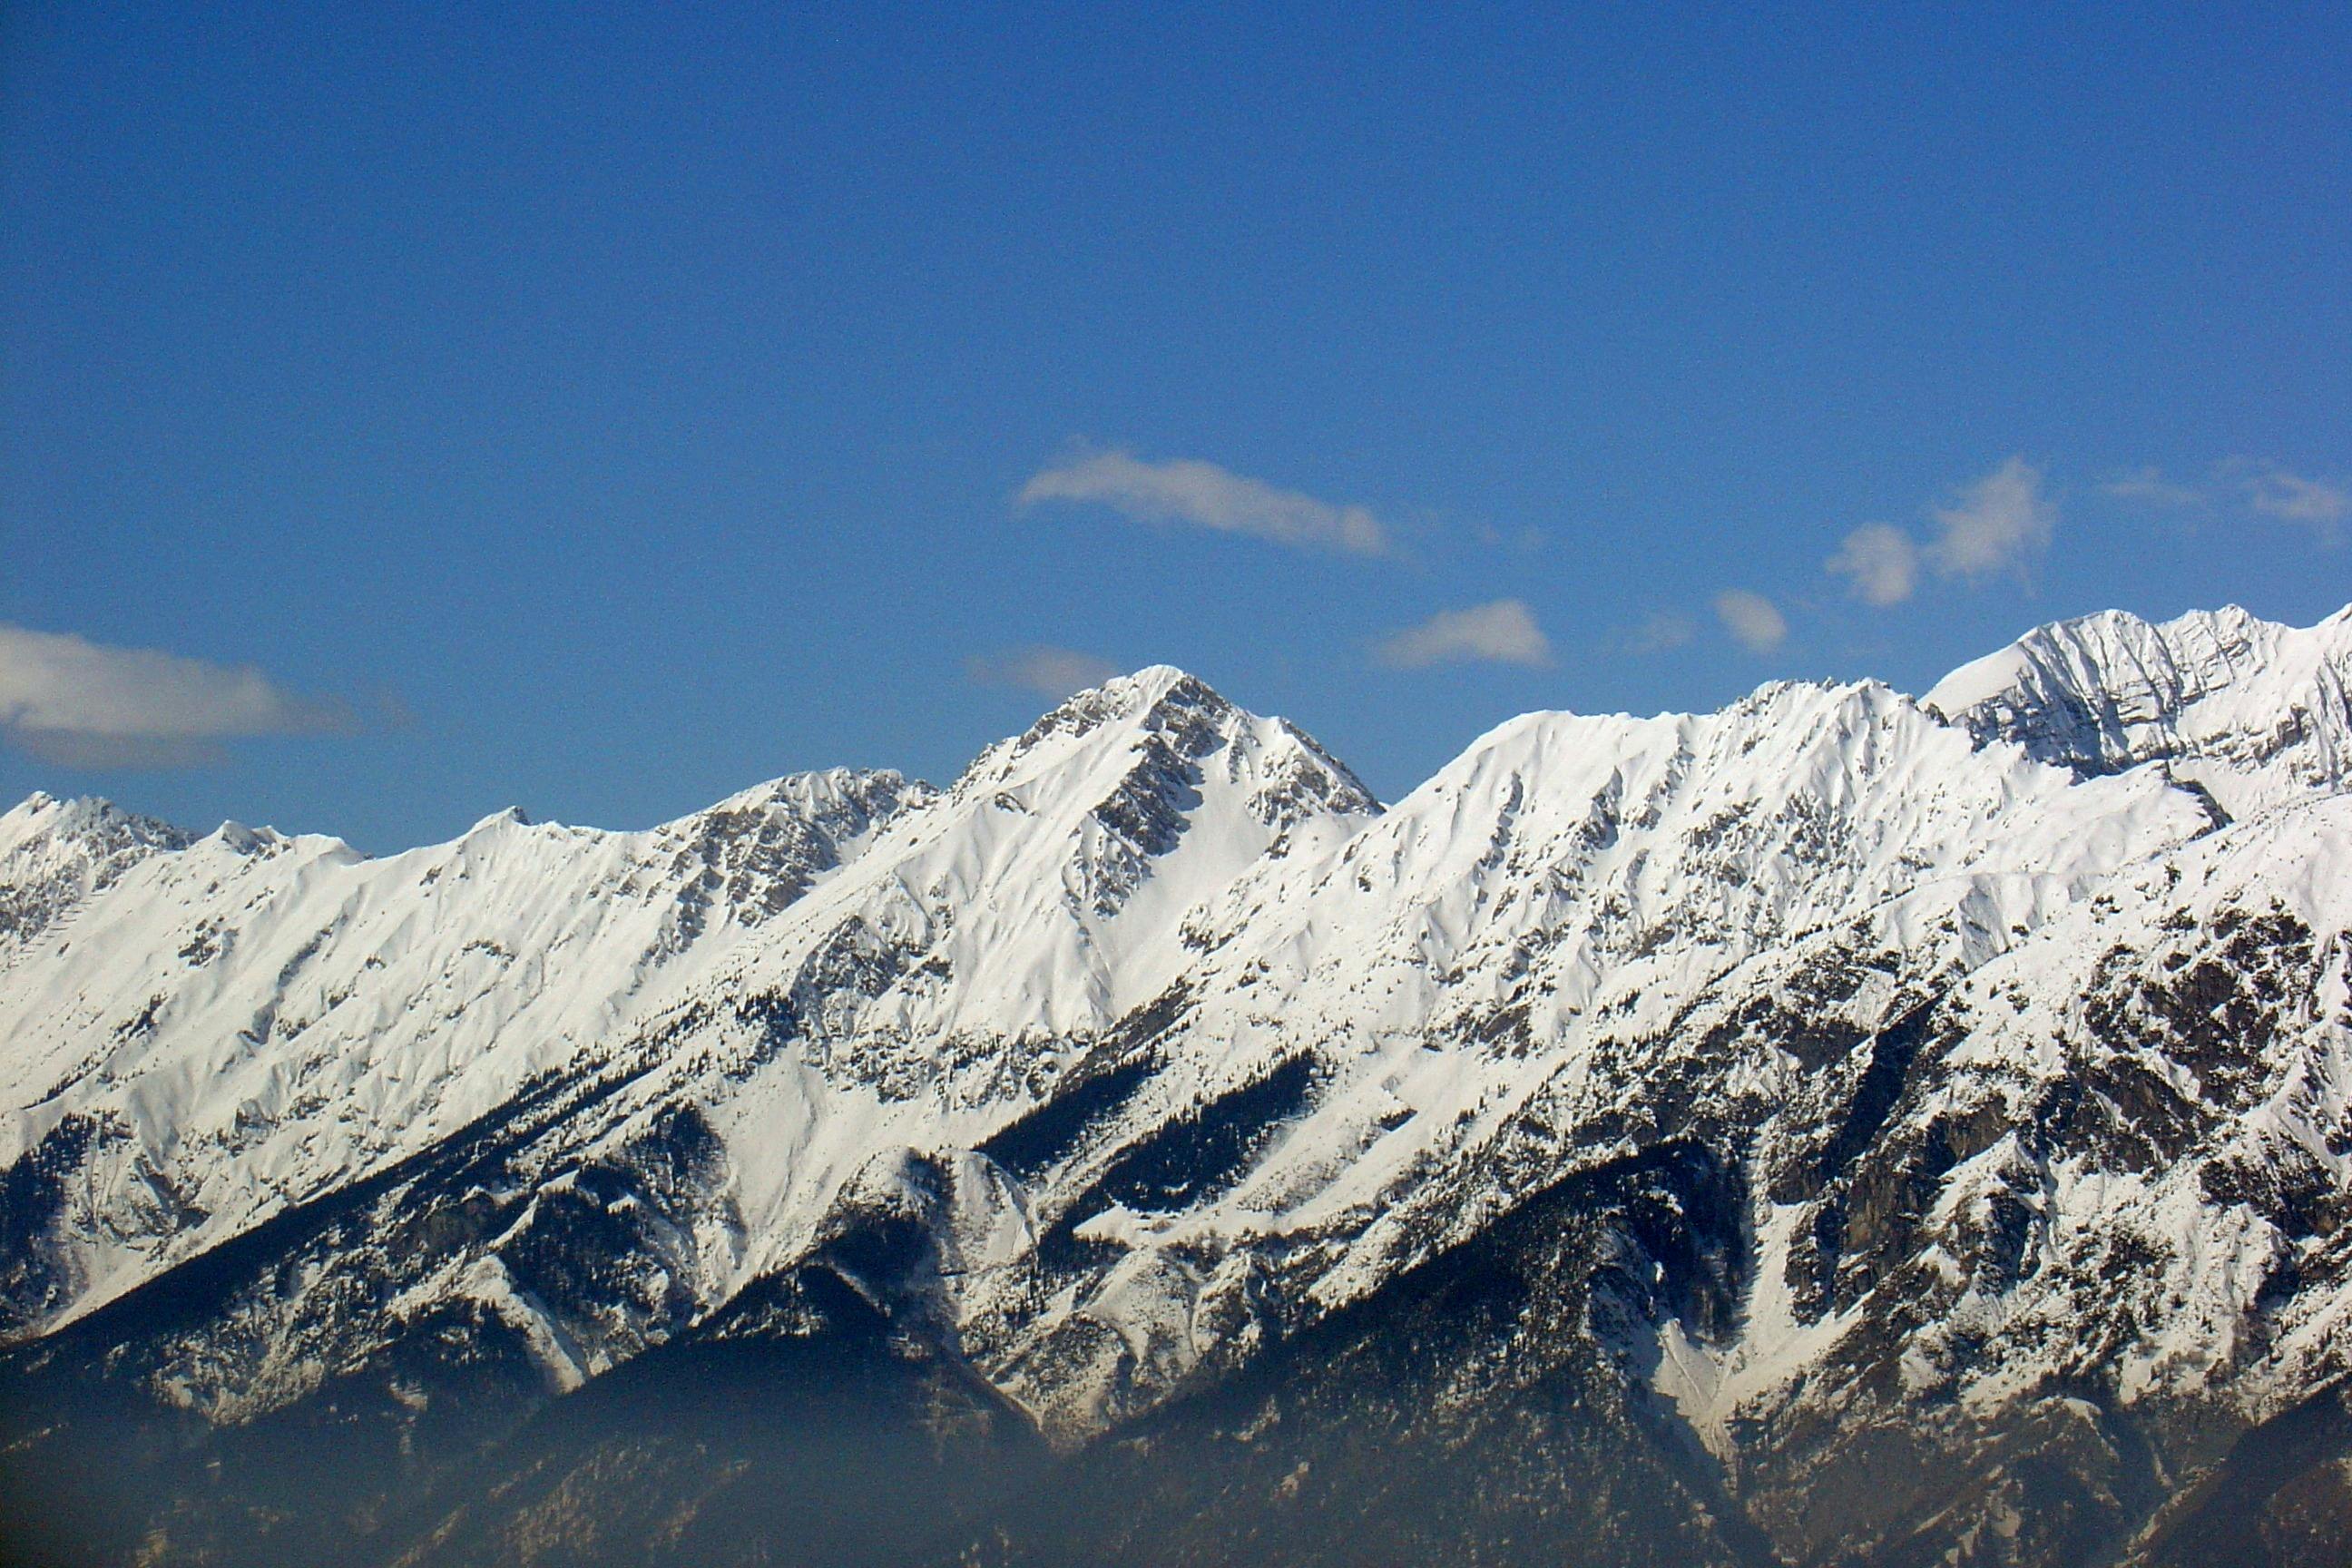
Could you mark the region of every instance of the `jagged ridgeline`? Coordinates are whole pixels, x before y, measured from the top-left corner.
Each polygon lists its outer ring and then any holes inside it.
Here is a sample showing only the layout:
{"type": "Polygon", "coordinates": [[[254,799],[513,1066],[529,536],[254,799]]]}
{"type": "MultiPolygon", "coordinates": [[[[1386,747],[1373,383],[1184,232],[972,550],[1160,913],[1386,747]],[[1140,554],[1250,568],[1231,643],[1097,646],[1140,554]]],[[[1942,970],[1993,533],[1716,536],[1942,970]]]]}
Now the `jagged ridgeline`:
{"type": "Polygon", "coordinates": [[[1388,808],[1306,734],[1161,668],[1076,696],[940,790],[885,773],[796,775],[652,831],[612,834],[494,816],[453,843],[385,858],[233,824],[201,838],[92,803],[31,798],[0,826],[0,1553],[36,1563],[749,1564],[2305,1564],[2352,1561],[2352,612],[2296,630],[2228,610],[2154,625],[2114,613],[2045,627],[1913,699],[1875,685],[1773,684],[1717,714],[1516,719],[1388,808]]]}

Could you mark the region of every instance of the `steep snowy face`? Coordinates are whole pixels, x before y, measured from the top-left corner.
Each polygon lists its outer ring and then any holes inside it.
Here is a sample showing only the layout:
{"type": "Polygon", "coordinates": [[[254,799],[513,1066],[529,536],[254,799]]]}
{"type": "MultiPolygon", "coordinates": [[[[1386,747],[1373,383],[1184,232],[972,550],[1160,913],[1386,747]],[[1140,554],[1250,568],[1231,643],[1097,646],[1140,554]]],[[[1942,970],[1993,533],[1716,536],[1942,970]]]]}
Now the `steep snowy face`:
{"type": "MultiPolygon", "coordinates": [[[[2227,1445],[2245,1426],[2291,1414],[2345,1377],[2352,1290],[2352,798],[2336,795],[2287,806],[2144,860],[1969,973],[1864,1016],[1853,1075],[1832,1096],[1801,1084],[1755,1137],[1745,1230],[1756,1238],[1741,1314],[1709,1332],[1689,1321],[1664,1324],[1649,1375],[1743,1481],[1749,1507],[1793,1561],[1830,1560],[1876,1531],[1937,1542],[1898,1561],[1937,1561],[1956,1535],[2036,1513],[2016,1477],[2021,1455],[2070,1477],[2068,1500],[2045,1509],[2008,1562],[2077,1563],[2191,1491],[2183,1479],[2257,1457],[2227,1445]],[[1902,1466],[1853,1434],[1902,1431],[1902,1466]]],[[[1773,1016],[1732,995],[1729,1018],[1773,1016]]],[[[2341,1464],[2342,1443],[2297,1462],[2341,1464]]],[[[1791,1019],[1780,1037],[1801,1043],[1810,1031],[1791,1019]]]]}
{"type": "Polygon", "coordinates": [[[1865,1163],[1897,1170],[1943,1130],[1975,1127],[1922,1214],[1885,1227],[1875,1253],[1823,1276],[1833,1299],[1885,1283],[1912,1379],[1990,1407],[2061,1379],[2110,1378],[2127,1403],[2224,1394],[2268,1415],[2352,1370],[2352,1249],[2341,1226],[2352,1199],[2352,795],[2305,801],[2132,868],[2102,894],[1972,973],[1940,1010],[1924,1092],[1906,1100],[1865,1163]],[[2118,1259],[2154,1258],[2158,1267],[2124,1270],[2118,1259]]]}
{"type": "Polygon", "coordinates": [[[5,967],[14,955],[152,854],[184,847],[190,837],[169,825],[124,812],[98,799],[58,800],[38,792],[0,817],[0,967],[5,967]]]}
{"type": "Polygon", "coordinates": [[[1716,714],[1640,720],[1538,713],[1503,725],[1306,876],[1257,875],[1213,913],[1211,941],[1294,1001],[1286,1015],[1343,1017],[1359,1032],[1433,1028],[1520,1000],[1534,1040],[1550,1039],[1585,1010],[1680,994],[1754,952],[1959,878],[2000,889],[1980,958],[2116,866],[2207,826],[2194,801],[2155,777],[2090,790],[2011,746],[1979,749],[1885,687],[1780,684],[1716,714]]]}
{"type": "Polygon", "coordinates": [[[747,927],[759,925],[800,898],[819,879],[860,855],[882,827],[902,812],[929,804],[938,792],[893,772],[835,769],[789,775],[755,787],[656,830],[656,841],[673,847],[667,869],[678,883],[676,937],[686,942],[699,934],[711,914],[747,927]]]}
{"type": "Polygon", "coordinates": [[[490,817],[454,842],[372,861],[336,840],[229,826],[136,862],[83,908],[105,941],[76,941],[79,920],[37,940],[0,990],[1,1162],[44,1171],[42,1201],[10,1220],[35,1229],[5,1238],[23,1263],[2,1307],[12,1322],[85,1308],[278,1209],[320,1194],[446,1138],[539,1080],[585,1068],[671,981],[756,931],[868,844],[888,820],[930,793],[893,774],[840,772],[782,780],[646,833],[611,833],[529,823],[513,811],[490,817]]]}
{"type": "MultiPolygon", "coordinates": [[[[1244,712],[1183,671],[1157,666],[1070,699],[1022,735],[988,749],[937,802],[900,821],[854,869],[794,912],[789,932],[744,954],[719,983],[731,995],[774,1006],[778,1025],[829,1068],[910,1096],[982,1043],[1008,1039],[1066,1044],[1087,1037],[1168,986],[1192,956],[1175,935],[1182,917],[1255,866],[1304,860],[1345,839],[1380,809],[1363,785],[1293,725],[1244,712]]],[[[1004,1068],[1034,1069],[992,1046],[978,1052],[981,1079],[950,1090],[954,1100],[993,1091],[1004,1068]]]]}
{"type": "Polygon", "coordinates": [[[2204,785],[2232,817],[2251,816],[2313,793],[2343,789],[2352,776],[2352,608],[2309,628],[2284,627],[2231,606],[2155,624],[2113,610],[2039,628],[2011,646],[1951,672],[1921,702],[1980,739],[2013,740],[2038,758],[2087,773],[2116,772],[2145,763],[2166,761],[2177,776],[2204,785]]]}
{"type": "MultiPolygon", "coordinates": [[[[972,1279],[992,1278],[1034,1243],[1023,1191],[989,1160],[964,1152],[1037,1104],[1119,1024],[1177,984],[1196,954],[1181,935],[1186,917],[1255,867],[1313,860],[1375,818],[1379,805],[1362,784],[1293,725],[1244,712],[1183,671],[1159,666],[1076,696],[1019,736],[988,749],[946,793],[891,822],[856,859],[749,940],[665,988],[661,1006],[636,1014],[607,1058],[628,1080],[594,1110],[552,1131],[528,1162],[535,1181],[590,1164],[633,1191],[650,1185],[644,1149],[672,1146],[683,1110],[706,1177],[655,1235],[632,1243],[646,1270],[693,1280],[692,1311],[709,1310],[752,1280],[793,1267],[844,1227],[844,1211],[954,1215],[950,1249],[972,1279]],[[690,1263],[665,1253],[672,1234],[698,1237],[690,1263]]],[[[619,1330],[605,1353],[624,1357],[677,1321],[619,1330]]],[[[562,1307],[554,1337],[595,1342],[562,1307]]],[[[448,1289],[475,1291],[478,1279],[453,1275],[448,1289]]],[[[533,1300],[558,1300],[556,1288],[534,1282],[533,1300]]]]}

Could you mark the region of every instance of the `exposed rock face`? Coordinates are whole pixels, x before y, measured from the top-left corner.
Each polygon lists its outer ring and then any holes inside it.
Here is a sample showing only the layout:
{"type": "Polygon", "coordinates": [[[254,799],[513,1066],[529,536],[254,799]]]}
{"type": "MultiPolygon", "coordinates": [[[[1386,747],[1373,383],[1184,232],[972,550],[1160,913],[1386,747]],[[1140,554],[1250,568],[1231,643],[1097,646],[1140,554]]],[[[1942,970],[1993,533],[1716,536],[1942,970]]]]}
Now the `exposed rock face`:
{"type": "Polygon", "coordinates": [[[981,757],[949,790],[844,771],[781,781],[651,833],[604,834],[493,817],[453,844],[371,861],[336,843],[230,827],[204,838],[39,798],[0,821],[0,911],[40,910],[0,946],[0,1373],[9,1482],[94,1560],[761,1562],[785,1546],[826,1562],[2056,1563],[2349,1561],[2352,1140],[2352,614],[2296,632],[2228,611],[2155,626],[2114,615],[2044,628],[1914,701],[1877,686],[1772,685],[1717,715],[1514,720],[1388,810],[1307,736],[1162,668],[1082,694],[981,757]],[[106,1491],[78,1512],[32,1501],[68,1483],[106,1491]]]}
{"type": "Polygon", "coordinates": [[[0,966],[150,855],[186,847],[188,837],[165,824],[117,810],[107,803],[92,800],[61,801],[38,793],[0,817],[0,966]]]}
{"type": "Polygon", "coordinates": [[[2213,792],[2233,816],[2249,816],[2315,790],[2338,791],[2352,781],[2352,610],[2310,628],[2282,627],[2231,606],[2154,625],[2117,611],[2041,627],[2008,648],[1956,670],[1923,699],[1924,704],[1962,724],[1980,739],[2011,739],[2042,760],[2092,773],[2114,772],[2158,760],[2213,792]]]}

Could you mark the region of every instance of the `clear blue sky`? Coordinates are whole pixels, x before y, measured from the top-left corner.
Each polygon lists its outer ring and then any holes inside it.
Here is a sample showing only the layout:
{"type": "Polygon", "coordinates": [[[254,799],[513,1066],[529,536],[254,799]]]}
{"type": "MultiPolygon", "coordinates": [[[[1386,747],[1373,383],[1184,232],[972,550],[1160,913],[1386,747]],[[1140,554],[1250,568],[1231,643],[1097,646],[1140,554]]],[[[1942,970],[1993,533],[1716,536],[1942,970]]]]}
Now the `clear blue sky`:
{"type": "Polygon", "coordinates": [[[1430,7],[95,6],[17,0],[0,21],[0,795],[94,792],[200,826],[229,816],[398,848],[516,802],[541,817],[637,826],[782,771],[846,762],[942,776],[1045,706],[1054,675],[1168,660],[1311,729],[1391,796],[1516,711],[1714,707],[1771,676],[1877,676],[1911,690],[2038,621],[2113,605],[2156,616],[2224,601],[2308,623],[2352,595],[2352,9],[2145,5],[1818,8],[1491,6],[1465,20],[1430,7]],[[1824,564],[1874,523],[1870,574],[1824,564]]]}

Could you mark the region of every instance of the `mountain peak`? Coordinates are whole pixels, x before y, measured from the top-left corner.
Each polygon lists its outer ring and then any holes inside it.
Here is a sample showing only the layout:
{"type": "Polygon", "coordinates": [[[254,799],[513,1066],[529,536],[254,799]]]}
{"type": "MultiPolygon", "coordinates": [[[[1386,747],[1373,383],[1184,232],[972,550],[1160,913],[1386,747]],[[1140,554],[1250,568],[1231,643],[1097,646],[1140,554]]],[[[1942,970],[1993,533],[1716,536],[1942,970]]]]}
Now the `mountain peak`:
{"type": "Polygon", "coordinates": [[[2186,680],[2178,695],[2192,700],[2216,673],[2225,679],[2258,651],[2267,651],[2283,639],[2318,633],[2348,612],[2305,632],[2255,617],[2239,605],[2227,605],[2214,610],[2192,610],[2167,622],[2154,623],[2126,610],[2107,609],[2035,626],[2009,646],[1956,668],[1921,699],[1921,704],[1951,720],[2002,698],[2032,670],[2064,667],[2078,686],[2095,683],[2117,692],[2175,674],[2186,680]]]}
{"type": "Polygon", "coordinates": [[[99,795],[57,796],[37,789],[0,816],[0,855],[5,855],[26,839],[35,836],[68,835],[129,836],[177,847],[194,837],[169,823],[131,812],[99,795]]]}
{"type": "Polygon", "coordinates": [[[2010,740],[2037,758],[2089,775],[2158,762],[2210,790],[2233,816],[2260,812],[2319,787],[2337,788],[2352,775],[2352,606],[2305,629],[2263,620],[2234,605],[2155,623],[2115,610],[2050,623],[2001,649],[1954,669],[1921,699],[1920,707],[1968,731],[1975,741],[2010,740]]]}
{"type": "Polygon", "coordinates": [[[1173,666],[1154,665],[1075,693],[1044,714],[1023,733],[988,747],[968,766],[954,788],[960,791],[984,784],[994,788],[1016,767],[1025,772],[1042,747],[1063,746],[1118,729],[1131,741],[1141,734],[1185,731],[1201,742],[1203,728],[1223,730],[1238,720],[1253,720],[1201,679],[1173,666]]]}
{"type": "Polygon", "coordinates": [[[907,807],[922,804],[940,793],[933,785],[890,769],[836,767],[784,774],[738,792],[705,808],[662,825],[662,832],[688,833],[703,830],[715,821],[740,819],[748,815],[788,815],[833,827],[845,822],[858,823],[851,836],[883,822],[907,807]]]}
{"type": "Polygon", "coordinates": [[[1097,689],[1123,689],[1160,694],[1187,683],[1207,690],[1206,683],[1180,667],[1165,663],[1156,663],[1142,667],[1126,675],[1112,678],[1097,689]]]}
{"type": "Polygon", "coordinates": [[[97,820],[117,816],[129,816],[110,801],[99,796],[57,796],[37,789],[16,805],[0,816],[0,822],[25,823],[37,818],[53,821],[97,820]]]}
{"type": "MultiPolygon", "coordinates": [[[[984,750],[950,788],[877,837],[856,867],[810,906],[797,934],[746,961],[781,977],[825,1037],[862,1031],[912,1042],[994,1034],[1071,1038],[1090,1034],[1162,991],[1190,951],[1173,936],[1189,912],[1261,863],[1309,855],[1351,832],[1380,807],[1358,780],[1294,725],[1245,711],[1184,670],[1157,665],[1073,695],[1021,733],[984,750]]],[[[938,1070],[928,1054],[898,1060],[895,1045],[859,1068],[919,1076],[938,1070]]]]}
{"type": "Polygon", "coordinates": [[[1067,778],[1089,796],[1089,808],[1104,798],[1104,784],[1129,792],[1150,774],[1170,787],[1188,788],[1181,778],[1222,752],[1221,771],[1235,778],[1244,771],[1257,780],[1252,810],[1264,822],[1283,828],[1324,812],[1349,817],[1378,813],[1380,802],[1357,777],[1308,734],[1286,720],[1256,714],[1237,706],[1197,677],[1171,665],[1154,665],[1075,694],[1017,736],[988,747],[970,764],[950,793],[963,796],[993,795],[1010,787],[1024,795],[1051,778],[1067,778]]]}
{"type": "Polygon", "coordinates": [[[168,824],[128,812],[98,796],[59,798],[37,791],[0,817],[0,954],[26,943],[115,881],[129,868],[155,853],[184,849],[193,837],[168,824]]]}
{"type": "Polygon", "coordinates": [[[1159,663],[1106,681],[1099,686],[1076,692],[1042,718],[1033,729],[1068,729],[1079,734],[1103,722],[1135,717],[1155,727],[1171,712],[1182,710],[1220,713],[1234,711],[1234,705],[1200,679],[1174,666],[1159,663]]]}

